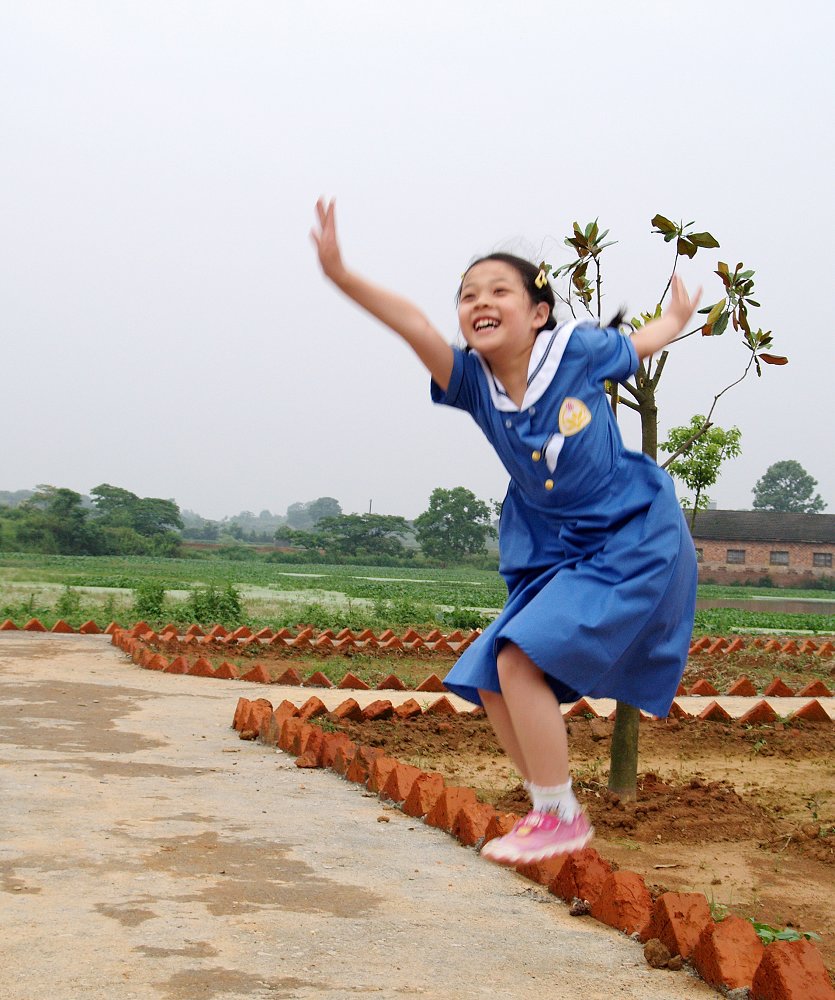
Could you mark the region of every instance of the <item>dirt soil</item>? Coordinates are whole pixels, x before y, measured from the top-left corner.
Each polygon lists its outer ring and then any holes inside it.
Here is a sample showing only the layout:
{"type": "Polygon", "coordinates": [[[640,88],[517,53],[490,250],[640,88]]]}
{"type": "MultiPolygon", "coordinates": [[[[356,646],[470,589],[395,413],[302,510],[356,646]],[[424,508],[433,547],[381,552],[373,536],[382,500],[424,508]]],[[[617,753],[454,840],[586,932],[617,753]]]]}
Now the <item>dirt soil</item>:
{"type": "MultiPolygon", "coordinates": [[[[729,911],[781,928],[788,926],[822,935],[818,945],[831,972],[835,972],[835,913],[832,906],[835,860],[835,725],[804,724],[745,727],[692,720],[643,722],[640,739],[640,786],[636,802],[623,802],[606,790],[611,722],[581,719],[569,722],[569,742],[577,794],[597,830],[595,845],[601,854],[621,868],[639,872],[655,895],[667,890],[704,892],[717,915],[729,911]]],[[[406,723],[389,721],[339,724],[354,740],[383,748],[387,754],[428,771],[439,771],[449,783],[473,786],[482,798],[504,811],[526,812],[529,801],[510,762],[499,748],[487,720],[461,715],[438,717],[424,716],[406,723]]]]}

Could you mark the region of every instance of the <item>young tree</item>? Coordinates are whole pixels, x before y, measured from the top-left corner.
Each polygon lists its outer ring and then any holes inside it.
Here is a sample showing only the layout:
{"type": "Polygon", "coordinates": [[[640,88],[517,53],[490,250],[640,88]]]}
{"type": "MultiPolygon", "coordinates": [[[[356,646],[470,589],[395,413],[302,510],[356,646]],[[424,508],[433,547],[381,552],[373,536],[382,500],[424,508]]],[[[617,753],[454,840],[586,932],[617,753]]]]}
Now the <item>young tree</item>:
{"type": "MultiPolygon", "coordinates": [[[[745,378],[753,366],[761,376],[762,364],[781,365],[788,363],[785,357],[767,353],[772,344],[771,331],[752,330],[748,316],[750,309],[760,307],[753,296],[755,272],[738,263],[733,272],[725,262],[719,261],[716,272],[723,286],[723,295],[718,301],[700,311],[707,319],[677,339],[682,340],[700,331],[703,336],[723,335],[729,324],[742,335],[743,344],[749,356],[742,375],[717,393],[701,427],[688,443],[688,448],[710,429],[712,414],[722,395],[745,378]]],[[[546,262],[541,263],[546,272],[569,277],[568,294],[562,298],[575,317],[580,308],[599,321],[602,317],[602,288],[601,255],[614,241],[606,241],[609,230],[601,231],[596,220],[581,228],[575,221],[572,234],[564,242],[576,252],[576,259],[554,269],[546,262]]],[[[651,357],[642,360],[633,378],[622,385],[611,384],[609,388],[614,412],[620,403],[640,414],[643,452],[657,461],[658,437],[658,411],[656,391],[670,354],[666,348],[657,358],[651,357]]],[[[611,750],[609,788],[625,798],[635,798],[637,785],[638,709],[618,702],[611,750]]],[[[661,313],[663,302],[670,288],[681,256],[693,258],[700,249],[719,248],[719,243],[709,232],[693,232],[693,222],[676,223],[657,213],[651,221],[653,233],[661,235],[666,243],[675,243],[675,254],[669,278],[656,307],[632,319],[631,326],[634,330],[661,313]]],[[[664,464],[668,465],[679,457],[675,452],[664,464]]],[[[612,322],[619,324],[622,317],[618,316],[612,322]]]]}
{"type": "Polygon", "coordinates": [[[431,494],[428,508],[414,521],[418,543],[426,555],[440,559],[456,559],[468,554],[482,554],[486,552],[486,538],[495,536],[496,532],[491,523],[491,508],[466,488],[460,486],[449,490],[437,488],[431,494]]]}
{"type": "Polygon", "coordinates": [[[659,446],[662,451],[675,453],[680,456],[666,465],[669,473],[684,483],[695,495],[682,501],[683,507],[691,509],[691,530],[695,523],[697,512],[707,508],[710,499],[703,491],[716,483],[723,462],[740,454],[741,431],[735,426],[728,431],[713,424],[705,433],[701,431],[706,421],[703,415],[695,415],[687,426],[671,428],[667,441],[659,446]]]}
{"type": "Polygon", "coordinates": [[[753,508],[757,510],[809,513],[820,513],[826,508],[826,504],[820,494],[811,495],[818,482],[795,460],[783,460],[771,465],[753,488],[754,499],[753,508]]]}

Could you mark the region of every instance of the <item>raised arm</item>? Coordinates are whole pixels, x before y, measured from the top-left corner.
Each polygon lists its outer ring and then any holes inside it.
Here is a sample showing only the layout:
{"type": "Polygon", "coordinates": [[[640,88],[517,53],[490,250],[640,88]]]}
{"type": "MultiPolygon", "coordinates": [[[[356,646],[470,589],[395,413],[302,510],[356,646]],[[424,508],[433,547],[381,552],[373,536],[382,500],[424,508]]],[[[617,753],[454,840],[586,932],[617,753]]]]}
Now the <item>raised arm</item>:
{"type": "Polygon", "coordinates": [[[698,289],[692,301],[680,277],[674,276],[672,284],[672,294],[669,306],[658,319],[652,320],[632,335],[631,339],[639,359],[652,355],[663,349],[681,333],[697,306],[701,297],[702,289],[698,289]]]}
{"type": "Polygon", "coordinates": [[[438,385],[444,390],[448,387],[453,365],[453,349],[419,309],[406,299],[373,284],[345,267],[337,240],[335,218],[335,203],[320,199],[316,206],[318,225],[311,233],[323,272],[343,293],[402,337],[412,348],[438,385]]]}

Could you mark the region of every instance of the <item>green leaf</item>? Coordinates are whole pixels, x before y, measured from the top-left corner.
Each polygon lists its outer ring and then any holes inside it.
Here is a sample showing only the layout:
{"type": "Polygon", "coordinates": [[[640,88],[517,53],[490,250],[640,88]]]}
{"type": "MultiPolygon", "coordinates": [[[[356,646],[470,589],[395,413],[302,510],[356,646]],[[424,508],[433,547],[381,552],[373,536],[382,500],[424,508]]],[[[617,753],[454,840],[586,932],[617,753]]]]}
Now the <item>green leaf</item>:
{"type": "Polygon", "coordinates": [[[748,305],[756,307],[760,307],[760,303],[759,302],[749,298],[747,301],[748,305]]]}
{"type": "Polygon", "coordinates": [[[715,323],[713,327],[713,336],[719,336],[723,334],[728,326],[729,314],[727,311],[722,313],[718,320],[715,323]]]}
{"type": "Polygon", "coordinates": [[[679,237],[677,243],[677,252],[682,255],[686,256],[691,259],[694,257],[697,251],[697,247],[688,239],[684,237],[679,237]]]}
{"type": "Polygon", "coordinates": [[[653,217],[650,224],[662,233],[670,233],[674,235],[678,234],[679,231],[675,224],[668,219],[661,215],[659,213],[653,217]]]}
{"type": "Polygon", "coordinates": [[[720,245],[710,233],[705,232],[701,233],[688,234],[686,237],[698,247],[705,248],[718,248],[720,245]]]}

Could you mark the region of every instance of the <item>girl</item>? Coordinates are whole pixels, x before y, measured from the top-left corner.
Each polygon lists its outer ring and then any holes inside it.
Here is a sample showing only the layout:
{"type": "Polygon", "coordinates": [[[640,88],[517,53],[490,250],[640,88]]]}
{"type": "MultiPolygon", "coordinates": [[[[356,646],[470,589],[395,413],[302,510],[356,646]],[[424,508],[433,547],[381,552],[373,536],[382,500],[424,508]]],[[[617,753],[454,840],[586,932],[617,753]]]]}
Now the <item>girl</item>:
{"type": "Polygon", "coordinates": [[[432,375],[432,400],[468,411],[490,441],[511,477],[500,520],[500,569],[510,592],[504,610],[457,662],[444,681],[449,690],[484,708],[501,744],[525,780],[533,810],[506,835],[484,844],[482,854],[507,865],[538,860],[581,849],[594,834],[572,791],[561,703],[585,696],[615,698],[659,716],[667,715],[684,669],[692,629],[696,586],[696,554],[668,475],[646,456],[625,450],[603,386],[606,379],[623,381],[635,372],[640,359],[659,351],[681,332],[698,303],[700,291],[692,301],[676,276],[670,304],[663,315],[629,336],[579,320],[556,326],[553,291],[544,272],[522,258],[494,253],[468,266],[458,290],[458,319],[467,350],[453,349],[412,303],[363,279],[344,265],[336,236],[334,203],[317,202],[318,227],[312,233],[323,272],[341,291],[403,338],[432,375]]]}

